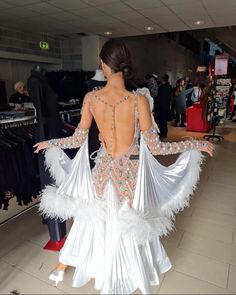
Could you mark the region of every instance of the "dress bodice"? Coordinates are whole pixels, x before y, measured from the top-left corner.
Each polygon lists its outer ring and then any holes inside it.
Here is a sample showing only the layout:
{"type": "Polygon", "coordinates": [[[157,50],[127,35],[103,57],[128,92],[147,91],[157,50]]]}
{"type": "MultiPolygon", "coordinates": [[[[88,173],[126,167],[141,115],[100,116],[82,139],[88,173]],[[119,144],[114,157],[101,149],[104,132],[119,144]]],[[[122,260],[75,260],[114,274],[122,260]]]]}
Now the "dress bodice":
{"type": "MultiPolygon", "coordinates": [[[[113,141],[111,136],[111,141],[106,145],[100,134],[101,145],[95,158],[95,166],[92,170],[92,177],[97,196],[102,196],[104,192],[105,187],[109,180],[111,180],[117,193],[119,200],[127,199],[131,205],[134,197],[134,194],[137,181],[139,162],[139,155],[140,151],[139,138],[141,137],[153,155],[161,155],[174,154],[194,149],[200,150],[205,143],[205,141],[189,140],[178,142],[168,143],[170,142],[161,142],[158,133],[158,129],[155,124],[145,131],[140,132],[139,116],[137,98],[138,100],[138,96],[135,92],[134,108],[135,120],[135,129],[132,143],[126,151],[116,156],[112,156],[111,149],[113,141]]],[[[63,149],[70,148],[78,148],[84,144],[88,134],[88,129],[82,129],[79,124],[73,136],[61,139],[54,139],[49,141],[52,146],[55,145],[63,149]]],[[[112,117],[111,127],[115,125],[115,117],[112,117]]],[[[89,97],[92,93],[85,99],[85,103],[89,103],[89,97]]],[[[93,110],[90,103],[90,111],[93,115],[93,110]]],[[[111,128],[111,134],[114,132],[114,128],[111,128]]],[[[112,105],[111,109],[114,110],[112,105]]],[[[97,99],[101,101],[98,97],[97,99]]]]}

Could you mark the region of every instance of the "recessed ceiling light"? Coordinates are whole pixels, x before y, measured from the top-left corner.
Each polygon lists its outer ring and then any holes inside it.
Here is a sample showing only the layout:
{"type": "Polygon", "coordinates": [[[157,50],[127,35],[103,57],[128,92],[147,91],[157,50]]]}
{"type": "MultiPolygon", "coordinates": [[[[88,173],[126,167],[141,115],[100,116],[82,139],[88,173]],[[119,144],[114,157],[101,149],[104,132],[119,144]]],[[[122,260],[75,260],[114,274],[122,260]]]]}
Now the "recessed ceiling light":
{"type": "Polygon", "coordinates": [[[111,31],[108,31],[104,32],[104,35],[108,35],[106,36],[112,35],[112,32],[111,31]]]}
{"type": "Polygon", "coordinates": [[[202,20],[197,20],[199,21],[195,21],[194,24],[196,25],[200,25],[204,24],[204,21],[202,20]]]}
{"type": "Polygon", "coordinates": [[[154,30],[154,27],[150,26],[148,26],[144,28],[146,29],[144,30],[150,31],[154,30]]]}

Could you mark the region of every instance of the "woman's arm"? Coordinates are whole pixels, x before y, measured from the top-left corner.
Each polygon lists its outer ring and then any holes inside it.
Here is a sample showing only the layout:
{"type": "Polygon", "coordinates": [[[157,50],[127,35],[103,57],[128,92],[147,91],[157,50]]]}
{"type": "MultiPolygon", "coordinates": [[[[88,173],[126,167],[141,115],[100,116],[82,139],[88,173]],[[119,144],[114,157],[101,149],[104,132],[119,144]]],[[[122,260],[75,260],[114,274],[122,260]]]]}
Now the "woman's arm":
{"type": "Polygon", "coordinates": [[[56,146],[62,149],[64,149],[79,148],[83,143],[87,137],[89,129],[91,125],[93,116],[90,110],[90,98],[89,94],[87,94],[84,99],[84,101],[81,113],[81,119],[73,135],[69,137],[54,139],[53,139],[35,144],[34,147],[36,148],[35,153],[38,153],[40,150],[50,148],[48,147],[56,146]]]}
{"type": "Polygon", "coordinates": [[[158,131],[157,127],[153,125],[151,117],[150,109],[149,104],[147,100],[144,96],[140,96],[138,104],[140,123],[140,128],[144,139],[146,143],[152,154],[157,155],[161,155],[174,154],[194,149],[201,151],[207,152],[211,157],[213,154],[213,146],[210,142],[201,140],[190,140],[168,143],[170,142],[161,142],[159,138],[158,131]]]}

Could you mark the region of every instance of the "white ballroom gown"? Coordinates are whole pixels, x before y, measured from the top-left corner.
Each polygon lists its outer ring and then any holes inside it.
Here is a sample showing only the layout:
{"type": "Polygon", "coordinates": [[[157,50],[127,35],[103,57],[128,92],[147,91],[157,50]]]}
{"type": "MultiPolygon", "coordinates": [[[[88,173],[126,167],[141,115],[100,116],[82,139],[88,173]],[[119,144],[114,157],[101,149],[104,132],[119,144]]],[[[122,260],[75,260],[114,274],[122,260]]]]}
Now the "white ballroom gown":
{"type": "MultiPolygon", "coordinates": [[[[95,279],[95,289],[99,289],[102,294],[129,294],[139,288],[143,294],[151,294],[151,285],[159,285],[159,274],[166,272],[171,268],[171,263],[160,240],[161,236],[166,234],[173,228],[174,214],[181,210],[186,206],[199,178],[200,166],[203,156],[198,150],[201,145],[200,141],[192,140],[175,143],[160,143],[156,125],[144,132],[140,132],[137,106],[135,112],[136,129],[133,142],[128,151],[115,159],[111,157],[102,143],[96,157],[96,164],[91,172],[89,164],[87,131],[78,126],[73,136],[65,139],[56,139],[51,142],[53,146],[46,151],[46,164],[55,181],[55,185],[48,186],[42,191],[40,206],[40,212],[51,218],[59,218],[63,220],[73,218],[74,222],[63,247],[60,252],[59,259],[61,263],[75,267],[75,272],[73,278],[73,287],[80,287],[87,283],[91,278],[95,279]],[[159,154],[165,155],[182,152],[174,164],[167,167],[160,164],[153,156],[159,154]],[[74,159],[69,159],[62,149],[80,147],[74,159]]],[[[89,99],[95,99],[89,94],[89,99]]]]}

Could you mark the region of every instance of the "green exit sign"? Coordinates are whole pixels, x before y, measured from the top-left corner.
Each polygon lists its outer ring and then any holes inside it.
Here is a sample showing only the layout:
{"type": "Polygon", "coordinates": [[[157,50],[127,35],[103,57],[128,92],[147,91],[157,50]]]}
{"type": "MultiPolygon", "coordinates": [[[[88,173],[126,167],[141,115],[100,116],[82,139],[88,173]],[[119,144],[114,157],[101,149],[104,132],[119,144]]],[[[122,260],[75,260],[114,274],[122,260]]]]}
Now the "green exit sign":
{"type": "Polygon", "coordinates": [[[49,48],[49,43],[46,41],[40,41],[39,45],[41,49],[48,50],[49,48]]]}

